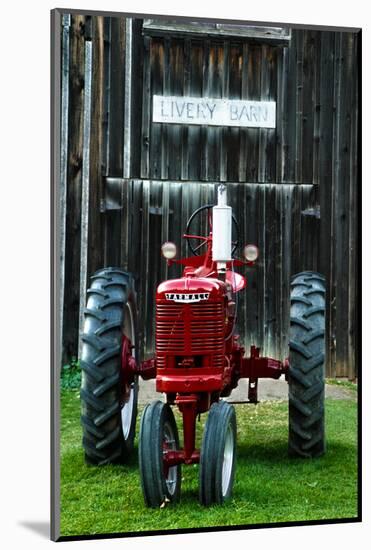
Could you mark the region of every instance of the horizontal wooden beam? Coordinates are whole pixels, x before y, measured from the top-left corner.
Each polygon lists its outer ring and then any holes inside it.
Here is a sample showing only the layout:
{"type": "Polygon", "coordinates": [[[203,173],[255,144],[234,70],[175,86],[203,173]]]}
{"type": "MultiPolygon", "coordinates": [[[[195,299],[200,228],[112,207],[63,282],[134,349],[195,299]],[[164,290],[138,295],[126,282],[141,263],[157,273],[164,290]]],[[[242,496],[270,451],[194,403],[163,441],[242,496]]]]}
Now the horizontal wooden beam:
{"type": "Polygon", "coordinates": [[[161,35],[170,33],[173,35],[187,35],[221,37],[237,37],[242,39],[246,39],[267,42],[273,42],[277,44],[290,42],[291,36],[291,29],[286,27],[278,27],[256,26],[220,23],[184,22],[180,23],[176,21],[168,20],[145,19],[143,23],[143,33],[153,35],[161,35]]]}

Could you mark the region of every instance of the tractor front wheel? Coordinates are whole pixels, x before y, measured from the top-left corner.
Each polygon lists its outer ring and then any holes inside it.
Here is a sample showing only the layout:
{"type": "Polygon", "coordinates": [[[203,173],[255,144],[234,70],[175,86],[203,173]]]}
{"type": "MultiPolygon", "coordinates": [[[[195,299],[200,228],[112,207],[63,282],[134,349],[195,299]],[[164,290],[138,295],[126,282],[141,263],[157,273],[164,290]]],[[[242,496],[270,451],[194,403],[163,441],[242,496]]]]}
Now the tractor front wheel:
{"type": "Polygon", "coordinates": [[[153,508],[165,506],[167,502],[176,502],[180,499],[181,476],[181,464],[170,466],[166,465],[164,458],[165,452],[179,450],[179,440],[178,431],[173,412],[169,405],[160,401],[156,401],[147,405],[142,414],[139,437],[139,466],[142,490],[146,505],[153,508]]]}
{"type": "Polygon", "coordinates": [[[221,504],[231,496],[233,486],[234,478],[236,455],[236,417],[234,407],[225,401],[221,401],[212,405],[209,412],[202,441],[200,460],[200,487],[199,496],[201,504],[206,506],[216,503],[221,504]]]}
{"type": "Polygon", "coordinates": [[[323,454],[325,449],[324,417],[324,394],[325,390],[324,371],[325,349],[325,284],[324,277],[314,272],[303,272],[293,277],[291,284],[290,335],[289,349],[290,348],[288,377],[289,389],[289,452],[291,456],[308,458],[317,457],[323,454]]]}

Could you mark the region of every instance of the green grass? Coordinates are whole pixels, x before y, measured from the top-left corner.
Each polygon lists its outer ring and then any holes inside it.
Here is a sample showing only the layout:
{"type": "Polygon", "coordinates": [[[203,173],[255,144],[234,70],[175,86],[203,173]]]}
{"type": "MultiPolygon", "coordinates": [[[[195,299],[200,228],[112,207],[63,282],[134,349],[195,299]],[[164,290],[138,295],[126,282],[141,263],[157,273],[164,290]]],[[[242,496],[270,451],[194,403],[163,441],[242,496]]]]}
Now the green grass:
{"type": "MultiPolygon", "coordinates": [[[[202,507],[198,501],[198,465],[182,468],[182,491],[180,504],[156,510],[146,508],[142,499],[136,451],[128,464],[102,467],[85,466],[81,444],[81,430],[79,421],[80,407],[78,391],[62,391],[61,408],[61,535],[101,534],[113,532],[132,532],[183,528],[221,526],[339,518],[352,518],[357,516],[357,427],[356,400],[326,400],[327,450],[326,455],[316,460],[288,459],[287,454],[287,402],[267,402],[256,405],[236,405],[238,429],[238,457],[233,498],[223,506],[202,507]]],[[[198,442],[202,432],[198,427],[198,442]]],[[[201,427],[206,419],[202,418],[201,427]]]]}

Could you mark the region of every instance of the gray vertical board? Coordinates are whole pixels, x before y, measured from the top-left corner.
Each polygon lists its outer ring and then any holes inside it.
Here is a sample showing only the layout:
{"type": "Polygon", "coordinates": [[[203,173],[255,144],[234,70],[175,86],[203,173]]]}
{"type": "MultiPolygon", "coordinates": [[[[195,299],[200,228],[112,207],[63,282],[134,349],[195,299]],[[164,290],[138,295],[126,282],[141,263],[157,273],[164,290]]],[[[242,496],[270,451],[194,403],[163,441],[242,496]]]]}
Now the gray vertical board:
{"type": "Polygon", "coordinates": [[[110,123],[111,95],[111,50],[112,42],[111,31],[113,18],[105,17],[103,25],[103,37],[104,43],[103,50],[103,63],[105,68],[104,75],[104,98],[102,124],[102,175],[109,176],[109,160],[110,138],[110,123]]]}
{"type": "MultiPolygon", "coordinates": [[[[168,233],[168,240],[175,243],[177,247],[177,252],[179,256],[181,253],[183,240],[182,236],[185,231],[185,225],[183,221],[184,215],[180,206],[182,203],[182,192],[186,185],[179,182],[172,182],[169,188],[169,210],[168,233]]],[[[174,265],[169,268],[167,273],[170,278],[175,278],[181,276],[181,266],[174,265]]]]}
{"type": "Polygon", "coordinates": [[[151,136],[150,137],[151,121],[151,72],[150,61],[151,39],[147,36],[143,36],[143,78],[142,76],[143,83],[142,119],[142,125],[141,142],[138,144],[141,148],[141,164],[140,177],[145,179],[149,177],[149,147],[151,136]]]}
{"type": "MultiPolygon", "coordinates": [[[[248,99],[259,101],[261,96],[261,78],[262,56],[262,48],[259,46],[251,44],[248,51],[247,71],[248,71],[247,79],[248,93],[248,99]]],[[[247,134],[247,149],[246,153],[247,159],[247,166],[246,181],[251,182],[259,182],[259,128],[249,128],[247,134]]]]}
{"type": "Polygon", "coordinates": [[[63,323],[63,340],[65,356],[64,360],[68,361],[73,357],[77,357],[78,347],[79,305],[80,291],[79,287],[80,271],[80,241],[82,174],[83,150],[84,76],[85,39],[82,30],[85,24],[85,17],[77,15],[71,16],[70,41],[69,68],[69,102],[68,125],[68,155],[66,213],[65,262],[65,287],[63,323]]]}
{"type": "Polygon", "coordinates": [[[288,354],[290,307],[290,288],[291,276],[294,272],[291,265],[291,246],[292,220],[292,205],[293,185],[285,185],[280,187],[282,198],[282,209],[281,228],[282,240],[281,263],[281,280],[282,284],[281,293],[281,323],[280,327],[281,333],[281,358],[285,358],[288,354]]]}
{"type": "Polygon", "coordinates": [[[276,342],[277,314],[275,309],[276,287],[276,277],[280,267],[277,263],[276,248],[276,240],[278,231],[277,222],[278,213],[276,210],[275,198],[276,192],[275,186],[267,184],[265,187],[265,211],[266,213],[264,226],[265,236],[265,293],[264,297],[265,303],[265,321],[264,340],[265,352],[267,355],[276,356],[276,342]]]}
{"type": "Polygon", "coordinates": [[[315,92],[315,59],[316,51],[314,47],[315,32],[308,29],[304,31],[303,50],[302,75],[302,147],[300,155],[301,159],[301,178],[296,180],[305,183],[309,183],[313,182],[313,156],[314,124],[315,106],[314,102],[315,92]]]}
{"type": "MultiPolygon", "coordinates": [[[[210,45],[209,58],[208,87],[208,92],[210,97],[217,98],[221,97],[222,83],[221,75],[222,45],[218,42],[211,41],[210,45]]],[[[220,127],[209,126],[208,129],[208,179],[215,182],[219,180],[219,171],[218,167],[220,146],[220,127]]]]}
{"type": "MultiPolygon", "coordinates": [[[[168,126],[165,124],[159,125],[161,134],[161,152],[162,156],[161,173],[161,179],[168,179],[169,171],[170,158],[169,147],[169,137],[168,126]]],[[[163,72],[162,77],[163,87],[162,85],[164,95],[168,95],[170,88],[170,42],[167,38],[163,42],[163,72]]]]}
{"type": "Polygon", "coordinates": [[[336,161],[335,182],[335,187],[334,191],[336,195],[335,214],[336,248],[335,257],[336,269],[336,376],[346,376],[348,363],[349,321],[348,307],[349,277],[349,214],[350,164],[351,117],[351,86],[349,86],[352,76],[352,58],[351,53],[352,33],[340,33],[340,63],[339,67],[340,73],[339,92],[336,103],[337,115],[339,122],[336,137],[338,141],[336,161]]]}
{"type": "MultiPolygon", "coordinates": [[[[203,44],[203,64],[202,87],[201,93],[202,97],[210,97],[210,40],[205,40],[203,44]]],[[[206,126],[201,126],[201,146],[202,150],[201,163],[201,179],[206,182],[209,178],[209,144],[208,140],[209,136],[209,128],[206,126]]]]}
{"type": "Polygon", "coordinates": [[[141,281],[145,284],[146,304],[146,317],[147,321],[146,326],[145,346],[148,353],[154,350],[155,304],[155,297],[156,289],[160,282],[161,263],[165,262],[161,255],[162,220],[163,216],[162,195],[163,183],[159,181],[151,181],[149,185],[149,190],[145,189],[145,199],[142,204],[149,210],[145,214],[147,226],[147,232],[144,236],[143,246],[147,257],[147,269],[146,280],[141,281]]]}
{"type": "Polygon", "coordinates": [[[298,38],[301,31],[293,29],[292,32],[292,37],[288,51],[288,61],[287,80],[286,84],[287,88],[287,96],[286,107],[287,111],[285,127],[286,144],[284,150],[284,170],[283,181],[286,183],[293,183],[297,182],[295,175],[296,142],[296,135],[297,131],[296,120],[296,107],[297,85],[297,52],[298,38]]]}
{"type": "Polygon", "coordinates": [[[321,37],[320,95],[319,140],[318,169],[319,189],[320,195],[319,199],[321,216],[320,221],[320,240],[321,244],[319,252],[319,270],[326,278],[326,309],[328,313],[326,317],[326,355],[327,373],[330,375],[334,374],[334,351],[332,333],[332,306],[335,297],[332,276],[332,252],[333,242],[332,237],[333,169],[333,144],[334,126],[333,122],[334,116],[333,100],[334,92],[334,58],[335,32],[324,32],[321,37]]]}
{"type": "Polygon", "coordinates": [[[296,87],[295,94],[296,116],[295,124],[296,128],[295,137],[296,135],[295,146],[295,183],[302,183],[303,181],[302,163],[303,157],[303,61],[304,35],[306,36],[308,31],[304,30],[303,32],[299,32],[297,36],[296,53],[296,87]]]}
{"type": "Polygon", "coordinates": [[[358,148],[359,116],[358,108],[359,80],[358,72],[359,50],[358,51],[360,35],[354,34],[352,48],[352,81],[354,84],[352,87],[352,117],[351,121],[350,168],[349,211],[352,215],[350,219],[349,238],[349,293],[348,297],[349,325],[348,350],[348,377],[352,380],[358,377],[358,366],[360,350],[359,339],[359,334],[357,328],[357,322],[360,307],[359,300],[358,279],[359,275],[358,271],[359,237],[358,229],[360,209],[359,190],[360,183],[359,180],[358,163],[360,159],[357,152],[358,148]]]}
{"type": "MultiPolygon", "coordinates": [[[[110,175],[115,176],[119,175],[128,178],[132,171],[132,151],[131,147],[132,137],[132,86],[133,82],[132,69],[132,18],[111,18],[111,48],[110,67],[111,79],[110,102],[111,106],[110,119],[111,123],[110,138],[110,175]]],[[[130,187],[127,181],[122,188],[121,202],[122,206],[121,211],[105,212],[105,225],[110,228],[106,237],[107,260],[110,265],[117,265],[129,271],[128,256],[128,250],[130,239],[129,231],[130,227],[130,187]],[[117,235],[116,239],[111,237],[117,235]]]]}
{"type": "Polygon", "coordinates": [[[266,238],[265,226],[266,222],[266,185],[259,185],[258,189],[257,204],[257,217],[258,229],[257,240],[259,249],[261,253],[257,273],[257,290],[258,294],[257,315],[257,331],[256,333],[258,346],[262,347],[263,354],[265,353],[265,349],[264,345],[266,333],[266,273],[267,261],[266,238]]]}
{"type": "MultiPolygon", "coordinates": [[[[262,100],[265,100],[277,102],[277,47],[267,46],[262,67],[262,100]]],[[[262,129],[261,132],[265,134],[264,146],[260,152],[262,158],[265,158],[263,177],[262,181],[269,183],[273,183],[277,181],[276,170],[276,150],[278,146],[276,137],[277,127],[274,129],[262,129]]]]}
{"type": "MultiPolygon", "coordinates": [[[[132,146],[131,142],[132,132],[132,33],[132,18],[129,17],[125,19],[125,70],[124,77],[125,75],[124,86],[124,139],[123,143],[124,147],[123,156],[123,178],[129,178],[132,172],[131,165],[131,154],[132,146]]],[[[122,90],[122,85],[120,87],[122,90]]]]}
{"type": "MultiPolygon", "coordinates": [[[[200,167],[201,163],[201,132],[200,127],[196,126],[190,125],[188,132],[188,161],[189,159],[188,176],[189,180],[200,181],[201,177],[200,167]]],[[[200,97],[202,94],[202,73],[203,51],[202,44],[198,41],[191,41],[191,47],[190,64],[191,68],[190,73],[190,93],[192,97],[200,97]]]]}
{"type": "Polygon", "coordinates": [[[301,196],[300,219],[300,242],[301,260],[299,268],[305,271],[309,270],[318,271],[318,261],[320,220],[319,218],[320,212],[318,206],[318,186],[301,185],[299,191],[301,196]]]}
{"type": "Polygon", "coordinates": [[[300,234],[301,212],[301,206],[300,187],[294,184],[292,192],[292,209],[291,213],[292,219],[292,226],[290,248],[291,257],[292,275],[300,272],[301,263],[300,234]]]}
{"type": "MultiPolygon", "coordinates": [[[[247,146],[249,131],[247,128],[240,128],[240,140],[238,158],[239,159],[238,166],[238,181],[242,182],[246,181],[247,175],[247,164],[249,160],[247,153],[247,146]]],[[[241,99],[248,99],[249,82],[248,75],[249,44],[245,42],[242,47],[242,56],[241,79],[241,99]]]]}
{"type": "Polygon", "coordinates": [[[66,232],[67,189],[68,159],[68,124],[69,102],[69,76],[70,34],[71,16],[66,14],[61,17],[62,30],[61,74],[61,106],[60,129],[60,226],[60,293],[59,320],[60,332],[59,337],[61,350],[63,347],[63,316],[64,310],[63,305],[64,301],[65,277],[65,254],[66,232]]]}
{"type": "MultiPolygon", "coordinates": [[[[173,40],[171,44],[169,62],[170,86],[170,93],[175,96],[183,96],[183,42],[182,40],[173,40]]],[[[172,180],[181,180],[181,156],[182,150],[181,135],[181,125],[171,124],[168,129],[169,165],[169,172],[168,177],[172,180]]]]}
{"type": "Polygon", "coordinates": [[[60,290],[62,266],[62,254],[61,223],[62,199],[64,194],[61,188],[62,160],[62,149],[68,145],[64,144],[62,138],[63,88],[62,83],[65,66],[63,59],[65,53],[63,41],[62,15],[56,10],[51,10],[51,17],[51,134],[51,168],[50,172],[51,180],[51,229],[50,233],[51,243],[51,267],[50,290],[51,312],[50,320],[51,324],[50,334],[51,338],[50,351],[51,369],[50,376],[51,383],[50,394],[50,431],[51,453],[50,478],[51,483],[50,500],[50,536],[53,541],[57,541],[60,535],[60,379],[62,352],[62,345],[61,334],[63,317],[61,317],[61,311],[63,307],[63,295],[60,290]]]}
{"type": "MultiPolygon", "coordinates": [[[[154,95],[170,95],[170,90],[166,89],[165,63],[164,56],[164,44],[162,40],[152,39],[150,46],[150,59],[151,81],[151,97],[154,95]]],[[[161,179],[166,173],[164,166],[163,155],[166,160],[166,153],[164,150],[166,146],[166,141],[162,141],[163,125],[159,123],[151,123],[151,137],[149,145],[149,153],[150,163],[149,176],[153,179],[161,179]]]]}
{"type": "MultiPolygon", "coordinates": [[[[242,70],[242,44],[231,44],[229,54],[229,79],[228,97],[232,99],[241,99],[241,94],[242,78],[241,74],[242,70]]],[[[239,181],[239,163],[240,141],[240,129],[237,127],[231,127],[226,130],[228,136],[227,143],[227,181],[239,181]]]]}
{"type": "MultiPolygon", "coordinates": [[[[314,76],[313,107],[314,116],[313,129],[313,165],[312,169],[313,175],[311,181],[315,184],[320,184],[319,167],[320,141],[321,134],[320,136],[321,94],[321,60],[322,38],[325,33],[318,31],[313,31],[313,54],[314,58],[312,62],[314,67],[314,76]]],[[[308,64],[312,61],[308,59],[308,64]]]]}
{"type": "Polygon", "coordinates": [[[140,273],[140,319],[147,321],[140,323],[140,342],[142,355],[144,350],[151,351],[148,347],[148,327],[151,331],[152,322],[151,313],[148,307],[149,297],[148,292],[151,278],[153,282],[153,274],[150,270],[150,251],[148,246],[150,231],[150,212],[149,208],[150,200],[150,191],[151,181],[143,181],[142,188],[142,218],[140,240],[140,256],[141,260],[139,265],[140,273]]]}
{"type": "Polygon", "coordinates": [[[104,100],[106,91],[104,86],[105,80],[105,72],[107,68],[104,63],[104,17],[100,16],[92,17],[92,82],[91,105],[90,161],[89,174],[90,174],[89,191],[88,255],[87,264],[87,273],[90,275],[103,265],[104,257],[104,244],[103,240],[104,228],[101,210],[101,206],[103,197],[103,181],[102,162],[104,157],[103,138],[104,100]]]}
{"type": "Polygon", "coordinates": [[[140,180],[132,180],[130,183],[130,194],[131,198],[130,200],[131,218],[130,225],[132,238],[130,242],[130,246],[128,248],[128,265],[130,266],[130,270],[138,280],[138,291],[142,292],[141,268],[142,256],[141,257],[142,249],[142,244],[141,237],[143,218],[143,207],[142,203],[143,193],[143,182],[140,180]]]}
{"type": "Polygon", "coordinates": [[[119,263],[114,265],[118,265],[126,271],[131,272],[131,267],[129,263],[129,251],[132,241],[132,234],[131,230],[132,226],[132,214],[130,190],[130,180],[124,180],[124,184],[121,191],[121,202],[122,206],[121,213],[120,236],[121,245],[119,248],[119,239],[112,239],[116,247],[120,249],[120,256],[119,263]]]}
{"type": "Polygon", "coordinates": [[[89,193],[90,171],[90,144],[91,122],[91,96],[92,74],[92,43],[86,40],[85,47],[85,66],[84,79],[85,85],[84,104],[83,151],[82,182],[81,205],[81,226],[80,249],[80,294],[79,317],[79,326],[78,357],[81,357],[82,346],[81,331],[83,324],[86,299],[87,281],[88,244],[89,208],[89,193]]]}
{"type": "Polygon", "coordinates": [[[276,183],[281,183],[283,179],[284,169],[284,158],[285,136],[285,118],[286,112],[285,108],[287,77],[287,48],[279,48],[277,52],[277,82],[276,105],[276,121],[275,144],[275,177],[276,183]]]}
{"type": "Polygon", "coordinates": [[[132,108],[132,113],[135,123],[131,125],[131,172],[129,177],[140,178],[141,168],[142,142],[143,137],[142,132],[142,113],[144,105],[143,88],[144,84],[143,77],[144,47],[144,43],[142,33],[142,25],[143,21],[140,19],[132,19],[132,75],[131,86],[132,100],[131,104],[132,108]]]}
{"type": "MultiPolygon", "coordinates": [[[[189,159],[188,136],[188,125],[182,125],[181,132],[181,144],[182,149],[181,156],[181,180],[189,180],[189,159]]],[[[184,64],[183,87],[183,91],[185,96],[190,96],[191,94],[190,90],[191,62],[191,43],[189,38],[184,38],[184,64]]]]}
{"type": "MultiPolygon", "coordinates": [[[[171,240],[169,237],[169,229],[173,212],[171,212],[169,204],[171,191],[171,184],[165,181],[162,186],[161,211],[161,235],[160,242],[161,246],[164,242],[171,240]]],[[[168,277],[168,271],[167,262],[163,258],[160,267],[160,281],[166,280],[168,277]]],[[[158,249],[158,253],[160,254],[159,243],[155,243],[158,249]]]]}
{"type": "MultiPolygon", "coordinates": [[[[219,167],[220,177],[219,181],[223,182],[227,181],[228,160],[227,153],[227,145],[226,141],[228,134],[228,128],[222,128],[220,135],[220,156],[219,167]]],[[[229,68],[230,50],[230,46],[228,41],[223,41],[223,77],[222,96],[223,98],[228,97],[229,89],[229,68]]]]}

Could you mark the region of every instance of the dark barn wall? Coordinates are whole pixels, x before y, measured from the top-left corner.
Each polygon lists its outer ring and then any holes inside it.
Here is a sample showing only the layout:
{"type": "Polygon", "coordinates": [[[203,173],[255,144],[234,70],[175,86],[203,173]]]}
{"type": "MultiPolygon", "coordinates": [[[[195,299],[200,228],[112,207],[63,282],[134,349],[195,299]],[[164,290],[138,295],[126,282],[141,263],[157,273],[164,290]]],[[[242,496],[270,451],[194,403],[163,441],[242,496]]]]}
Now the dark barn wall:
{"type": "Polygon", "coordinates": [[[292,29],[291,41],[287,45],[261,42],[238,37],[151,36],[142,30],[142,20],[133,20],[130,56],[125,53],[127,23],[124,18],[73,17],[70,22],[68,68],[69,79],[68,110],[68,157],[64,313],[64,349],[66,358],[77,353],[79,305],[85,291],[87,276],[102,265],[120,265],[137,274],[143,351],[149,355],[153,350],[154,291],[157,284],[166,277],[178,275],[176,267],[168,269],[160,255],[160,244],[167,239],[174,240],[185,255],[185,243],[180,240],[187,218],[196,207],[214,201],[216,182],[227,181],[230,202],[239,221],[243,241],[255,242],[261,251],[257,266],[247,272],[248,288],[241,298],[239,329],[246,346],[255,342],[268,353],[283,359],[287,349],[288,300],[291,274],[308,268],[325,273],[328,286],[328,310],[327,375],[355,378],[357,370],[357,261],[358,193],[357,176],[358,97],[358,34],[292,29]],[[205,127],[152,123],[152,94],[241,98],[276,101],[277,125],[275,129],[205,127]],[[125,74],[131,66],[130,143],[124,139],[124,128],[128,121],[128,111],[125,107],[125,74]],[[91,45],[91,71],[87,65],[87,44],[91,45]],[[90,75],[91,92],[86,94],[86,77],[90,75]],[[83,177],[84,159],[89,168],[87,177],[83,177]],[[129,173],[125,173],[125,153],[129,160],[129,173]],[[87,112],[91,114],[90,125],[84,124],[87,112]]]}

